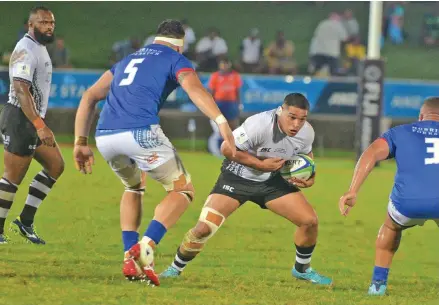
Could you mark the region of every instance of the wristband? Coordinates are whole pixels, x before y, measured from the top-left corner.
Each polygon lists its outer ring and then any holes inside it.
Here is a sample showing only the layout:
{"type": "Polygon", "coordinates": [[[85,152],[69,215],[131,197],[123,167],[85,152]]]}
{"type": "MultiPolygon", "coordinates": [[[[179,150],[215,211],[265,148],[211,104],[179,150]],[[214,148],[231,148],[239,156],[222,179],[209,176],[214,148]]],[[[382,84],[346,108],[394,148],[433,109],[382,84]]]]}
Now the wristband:
{"type": "Polygon", "coordinates": [[[41,118],[42,117],[37,117],[39,118],[35,119],[32,123],[37,131],[38,130],[39,130],[45,127],[46,126],[44,122],[41,118]]]}
{"type": "Polygon", "coordinates": [[[215,119],[216,124],[219,125],[225,123],[227,123],[227,121],[225,117],[223,116],[225,115],[220,114],[222,115],[217,116],[215,119]]]}
{"type": "Polygon", "coordinates": [[[87,146],[88,144],[88,137],[82,136],[77,136],[79,137],[75,137],[75,143],[73,144],[80,146],[87,146]]]}

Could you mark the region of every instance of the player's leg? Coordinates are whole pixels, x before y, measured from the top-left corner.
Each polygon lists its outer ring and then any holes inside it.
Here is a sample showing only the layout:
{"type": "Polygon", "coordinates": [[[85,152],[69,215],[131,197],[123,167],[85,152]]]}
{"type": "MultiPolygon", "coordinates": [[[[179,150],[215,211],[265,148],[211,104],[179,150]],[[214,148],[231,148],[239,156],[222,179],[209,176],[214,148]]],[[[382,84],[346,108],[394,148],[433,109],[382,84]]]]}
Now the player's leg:
{"type": "Polygon", "coordinates": [[[25,117],[20,108],[8,104],[3,107],[0,116],[0,127],[2,134],[4,146],[4,172],[0,181],[0,243],[6,243],[8,239],[4,231],[5,220],[13,203],[18,188],[26,174],[33,157],[34,151],[37,140],[35,131],[32,125],[25,117]]]}
{"type": "Polygon", "coordinates": [[[388,207],[388,213],[384,222],[379,231],[376,241],[375,266],[373,272],[372,281],[368,291],[369,295],[383,295],[386,293],[388,276],[393,257],[398,249],[399,247],[402,235],[402,231],[408,228],[418,225],[421,225],[426,221],[422,219],[411,219],[403,215],[398,211],[393,202],[389,202],[388,207]]]}
{"type": "Polygon", "coordinates": [[[13,203],[18,188],[25,176],[32,160],[32,156],[19,156],[7,151],[5,146],[4,157],[4,171],[1,179],[0,180],[0,244],[8,243],[9,239],[4,231],[5,221],[13,203]]]}
{"type": "Polygon", "coordinates": [[[178,220],[192,201],[194,196],[194,189],[190,180],[190,176],[185,170],[181,162],[175,153],[173,158],[148,172],[151,178],[161,183],[168,193],[165,197],[156,207],[153,219],[149,224],[140,242],[131,247],[129,250],[130,255],[142,266],[144,272],[150,281],[155,285],[159,285],[158,275],[153,271],[154,261],[154,250],[166,233],[178,220]]]}
{"type": "Polygon", "coordinates": [[[131,247],[138,243],[139,237],[139,230],[141,222],[143,201],[143,196],[145,189],[145,182],[146,174],[139,169],[134,161],[125,156],[119,156],[115,158],[111,164],[113,170],[121,179],[125,187],[125,190],[122,196],[120,204],[120,223],[122,234],[124,257],[123,273],[126,279],[133,281],[146,279],[141,267],[130,254],[129,251],[131,247]]]}
{"type": "Polygon", "coordinates": [[[35,176],[30,185],[28,195],[23,209],[19,217],[18,217],[12,222],[11,227],[20,233],[25,238],[29,241],[36,244],[45,244],[45,241],[38,235],[34,226],[34,221],[35,215],[39,207],[51,190],[58,178],[60,177],[64,170],[64,161],[59,146],[51,147],[43,145],[39,145],[36,149],[34,155],[35,160],[42,165],[43,169],[35,176]]]}
{"type": "Polygon", "coordinates": [[[207,242],[218,230],[227,218],[235,211],[239,208],[240,204],[238,200],[223,194],[212,193],[207,199],[199,217],[197,224],[186,233],[182,242],[177,251],[173,263],[159,276],[164,277],[175,277],[179,276],[189,262],[193,260],[202,250],[207,242]]]}
{"type": "Polygon", "coordinates": [[[299,279],[310,281],[316,284],[331,285],[333,280],[318,273],[310,267],[311,258],[317,242],[318,226],[318,218],[315,211],[301,192],[297,188],[294,192],[282,195],[283,189],[287,190],[290,186],[284,187],[281,186],[283,182],[278,181],[278,197],[266,202],[266,207],[275,213],[287,219],[297,226],[294,238],[296,249],[296,260],[295,265],[292,271],[293,276],[299,279]]]}
{"type": "Polygon", "coordinates": [[[372,280],[369,290],[369,295],[384,295],[386,291],[389,271],[394,256],[399,247],[402,235],[402,232],[404,228],[397,224],[387,215],[384,223],[380,228],[376,241],[375,250],[375,264],[373,272],[372,280]]]}
{"type": "Polygon", "coordinates": [[[119,134],[112,134],[104,136],[96,136],[96,146],[103,157],[116,175],[118,176],[125,188],[120,203],[120,223],[124,254],[123,259],[123,267],[122,271],[127,280],[143,280],[145,276],[141,268],[129,253],[129,249],[138,242],[139,235],[138,231],[141,219],[143,195],[145,190],[145,175],[139,168],[134,160],[122,153],[129,153],[123,150],[128,146],[125,141],[130,139],[131,132],[124,132],[119,134]]]}

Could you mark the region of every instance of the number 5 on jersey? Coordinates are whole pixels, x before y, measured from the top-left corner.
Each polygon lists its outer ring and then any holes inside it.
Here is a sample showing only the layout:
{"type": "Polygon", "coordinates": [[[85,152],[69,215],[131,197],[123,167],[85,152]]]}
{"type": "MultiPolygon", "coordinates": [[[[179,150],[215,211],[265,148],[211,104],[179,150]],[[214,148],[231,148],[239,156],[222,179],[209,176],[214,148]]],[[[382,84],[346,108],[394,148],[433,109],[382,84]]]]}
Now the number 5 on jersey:
{"type": "Polygon", "coordinates": [[[128,74],[128,76],[120,81],[119,86],[125,86],[130,85],[133,81],[138,70],[138,69],[135,65],[142,63],[144,60],[144,58],[135,58],[137,59],[132,59],[126,67],[124,71],[125,74],[128,74]]]}

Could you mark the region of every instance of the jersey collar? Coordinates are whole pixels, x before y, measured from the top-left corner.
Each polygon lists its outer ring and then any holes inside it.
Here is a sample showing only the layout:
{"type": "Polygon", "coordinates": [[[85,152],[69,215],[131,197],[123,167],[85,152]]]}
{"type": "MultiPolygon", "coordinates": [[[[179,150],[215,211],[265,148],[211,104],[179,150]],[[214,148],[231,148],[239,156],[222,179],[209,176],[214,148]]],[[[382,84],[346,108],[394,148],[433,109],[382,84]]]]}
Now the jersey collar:
{"type": "Polygon", "coordinates": [[[32,36],[27,33],[24,35],[24,37],[29,39],[33,41],[35,43],[39,45],[42,45],[40,43],[35,40],[32,36]]]}

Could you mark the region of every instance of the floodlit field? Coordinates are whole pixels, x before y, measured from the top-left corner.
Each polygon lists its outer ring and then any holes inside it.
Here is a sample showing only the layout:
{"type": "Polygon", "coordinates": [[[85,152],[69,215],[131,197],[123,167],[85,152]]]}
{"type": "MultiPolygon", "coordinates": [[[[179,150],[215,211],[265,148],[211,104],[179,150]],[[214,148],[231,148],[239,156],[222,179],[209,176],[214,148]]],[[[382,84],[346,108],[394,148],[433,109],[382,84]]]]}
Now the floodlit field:
{"type": "MultiPolygon", "coordinates": [[[[388,162],[374,172],[360,194],[358,205],[346,219],[339,215],[337,204],[338,199],[348,186],[354,164],[351,160],[335,158],[317,158],[317,181],[315,186],[304,192],[317,211],[320,219],[319,242],[313,257],[313,268],[334,278],[335,284],[330,290],[292,279],[290,271],[296,257],[292,240],[294,227],[287,221],[249,202],[229,219],[207,246],[204,252],[188,266],[182,276],[176,280],[164,280],[161,287],[152,288],[138,283],[128,283],[121,274],[122,256],[121,235],[119,229],[119,200],[123,187],[98,154],[93,175],[83,176],[73,169],[71,148],[63,148],[66,161],[66,171],[40,209],[36,222],[39,232],[47,242],[47,246],[36,246],[23,243],[20,237],[12,235],[14,244],[0,246],[0,304],[206,304],[396,304],[439,304],[439,231],[433,223],[427,223],[425,227],[412,229],[404,233],[403,241],[390,273],[388,297],[370,298],[366,294],[373,267],[374,242],[378,229],[385,217],[388,194],[393,181],[394,165],[388,162]]],[[[184,234],[196,221],[204,201],[214,183],[219,172],[220,160],[203,153],[181,153],[182,158],[192,175],[197,194],[194,202],[178,224],[169,231],[160,245],[156,258],[157,271],[162,271],[171,261],[184,234]]],[[[152,215],[155,206],[165,193],[161,186],[148,179],[144,210],[143,231],[152,215]]],[[[19,191],[7,222],[11,221],[22,208],[30,181],[40,168],[35,163],[19,191]]]]}

